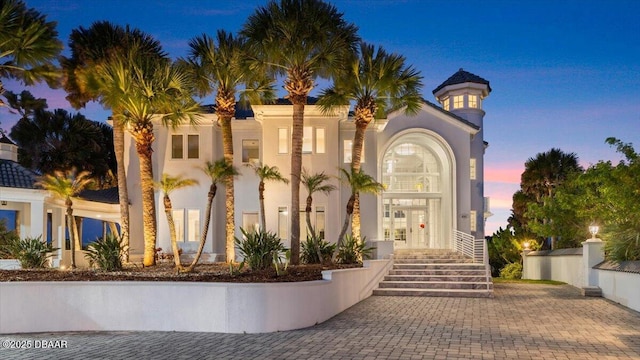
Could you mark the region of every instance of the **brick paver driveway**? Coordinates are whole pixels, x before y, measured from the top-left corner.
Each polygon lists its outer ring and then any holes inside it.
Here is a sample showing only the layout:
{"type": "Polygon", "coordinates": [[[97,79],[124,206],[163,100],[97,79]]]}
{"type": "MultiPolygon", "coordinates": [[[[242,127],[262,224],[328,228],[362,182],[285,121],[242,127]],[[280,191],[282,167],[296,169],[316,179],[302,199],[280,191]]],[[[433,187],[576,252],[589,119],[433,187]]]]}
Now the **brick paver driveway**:
{"type": "MultiPolygon", "coordinates": [[[[164,332],[65,333],[0,336],[0,340],[14,340],[36,344],[56,345],[55,341],[66,341],[67,349],[0,349],[0,359],[304,359],[498,359],[640,359],[640,314],[600,298],[583,298],[577,289],[567,285],[560,286],[529,284],[497,284],[494,299],[371,297],[324,323],[307,329],[267,334],[168,333],[164,332]]],[[[179,307],[165,311],[180,311],[179,307]]]]}

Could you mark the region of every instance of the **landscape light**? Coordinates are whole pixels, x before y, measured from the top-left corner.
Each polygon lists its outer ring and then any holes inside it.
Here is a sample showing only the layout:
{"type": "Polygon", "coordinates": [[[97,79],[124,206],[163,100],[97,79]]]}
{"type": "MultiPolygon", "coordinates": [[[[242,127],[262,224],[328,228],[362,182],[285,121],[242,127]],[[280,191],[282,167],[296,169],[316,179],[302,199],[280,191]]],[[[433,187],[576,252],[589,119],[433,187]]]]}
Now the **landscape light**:
{"type": "Polygon", "coordinates": [[[599,226],[595,223],[591,223],[591,224],[589,227],[589,231],[592,235],[592,239],[596,239],[596,236],[599,230],[599,226]]]}

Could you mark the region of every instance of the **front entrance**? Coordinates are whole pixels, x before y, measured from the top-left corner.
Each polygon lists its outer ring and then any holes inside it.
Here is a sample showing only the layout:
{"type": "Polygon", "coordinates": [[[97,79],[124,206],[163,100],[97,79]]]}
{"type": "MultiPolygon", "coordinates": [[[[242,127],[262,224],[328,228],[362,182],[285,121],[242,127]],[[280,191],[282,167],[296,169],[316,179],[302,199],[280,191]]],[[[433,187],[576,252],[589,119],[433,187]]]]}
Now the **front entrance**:
{"type": "Polygon", "coordinates": [[[418,208],[410,208],[397,208],[394,212],[394,219],[393,223],[394,231],[394,248],[400,249],[407,248],[425,248],[429,246],[427,242],[429,225],[425,222],[427,221],[426,210],[418,208]]]}
{"type": "Polygon", "coordinates": [[[451,229],[453,218],[451,214],[452,195],[451,176],[452,172],[451,163],[445,149],[429,135],[416,132],[410,132],[392,141],[382,157],[381,168],[382,182],[385,190],[381,195],[382,236],[385,240],[394,242],[394,248],[403,249],[450,248],[450,237],[447,229],[451,229]]]}

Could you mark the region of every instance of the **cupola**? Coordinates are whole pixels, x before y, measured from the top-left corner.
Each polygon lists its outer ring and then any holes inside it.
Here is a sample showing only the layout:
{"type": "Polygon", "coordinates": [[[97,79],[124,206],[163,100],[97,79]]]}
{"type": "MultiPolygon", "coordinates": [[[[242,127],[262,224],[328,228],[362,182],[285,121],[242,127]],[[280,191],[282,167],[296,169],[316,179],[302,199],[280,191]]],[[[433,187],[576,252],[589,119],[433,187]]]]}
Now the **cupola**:
{"type": "Polygon", "coordinates": [[[18,157],[18,148],[5,134],[0,132],[0,159],[13,161],[17,163],[18,157]]]}
{"type": "Polygon", "coordinates": [[[441,105],[444,110],[456,112],[456,110],[482,110],[482,100],[488,96],[491,91],[489,81],[481,77],[466,71],[461,68],[459,70],[436,88],[433,93],[437,100],[441,105]]]}

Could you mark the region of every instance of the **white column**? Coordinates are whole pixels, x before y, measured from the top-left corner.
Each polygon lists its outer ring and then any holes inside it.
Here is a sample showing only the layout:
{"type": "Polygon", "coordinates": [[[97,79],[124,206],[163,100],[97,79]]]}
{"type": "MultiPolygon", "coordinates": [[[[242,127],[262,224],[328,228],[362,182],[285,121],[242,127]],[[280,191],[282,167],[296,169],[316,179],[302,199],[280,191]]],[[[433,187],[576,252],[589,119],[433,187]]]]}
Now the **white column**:
{"type": "Polygon", "coordinates": [[[582,292],[586,296],[601,296],[601,290],[599,286],[599,281],[597,272],[592,268],[604,260],[604,244],[601,239],[595,237],[582,242],[583,248],[583,266],[584,280],[582,292]]]}

